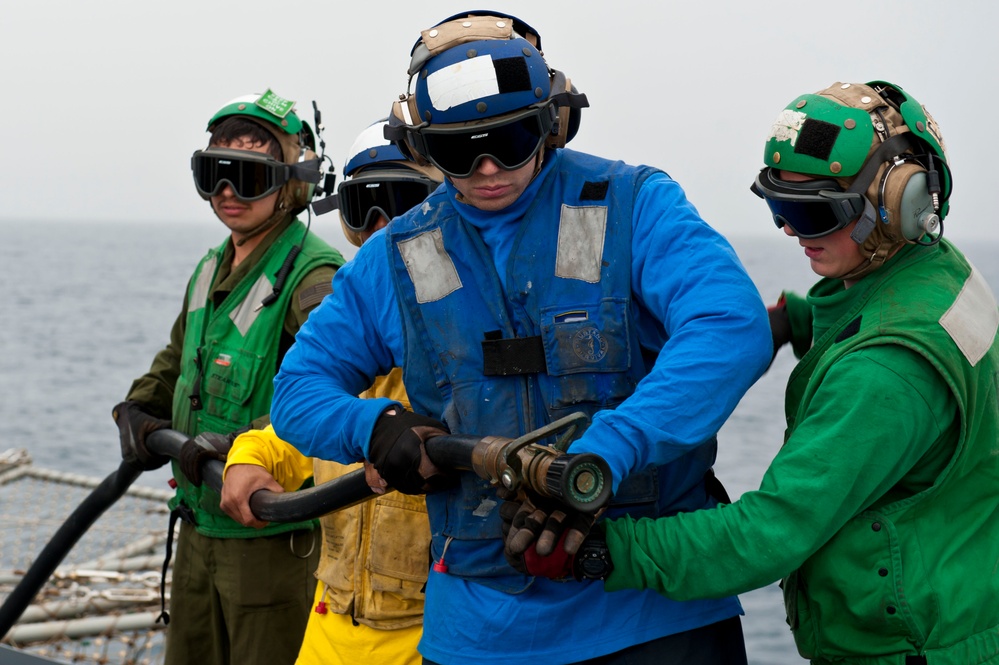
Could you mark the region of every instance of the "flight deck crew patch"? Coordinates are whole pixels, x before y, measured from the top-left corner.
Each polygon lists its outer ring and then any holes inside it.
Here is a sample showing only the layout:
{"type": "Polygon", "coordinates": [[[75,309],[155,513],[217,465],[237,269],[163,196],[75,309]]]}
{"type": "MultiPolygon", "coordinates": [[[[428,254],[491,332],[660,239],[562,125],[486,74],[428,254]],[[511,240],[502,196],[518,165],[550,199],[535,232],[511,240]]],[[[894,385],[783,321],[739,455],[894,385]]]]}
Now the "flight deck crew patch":
{"type": "Polygon", "coordinates": [[[575,279],[591,283],[600,282],[608,210],[606,206],[592,206],[576,207],[563,204],[560,216],[556,262],[556,276],[571,279],[575,279]]]}
{"type": "Polygon", "coordinates": [[[940,320],[940,324],[944,327],[972,366],[982,359],[993,344],[999,325],[999,309],[989,287],[979,271],[972,266],[972,271],[954,302],[940,320]]]}
{"type": "Polygon", "coordinates": [[[415,289],[417,303],[425,303],[439,300],[462,287],[462,283],[452,260],[444,248],[441,229],[433,229],[409,239],[398,242],[397,246],[415,289]]]}

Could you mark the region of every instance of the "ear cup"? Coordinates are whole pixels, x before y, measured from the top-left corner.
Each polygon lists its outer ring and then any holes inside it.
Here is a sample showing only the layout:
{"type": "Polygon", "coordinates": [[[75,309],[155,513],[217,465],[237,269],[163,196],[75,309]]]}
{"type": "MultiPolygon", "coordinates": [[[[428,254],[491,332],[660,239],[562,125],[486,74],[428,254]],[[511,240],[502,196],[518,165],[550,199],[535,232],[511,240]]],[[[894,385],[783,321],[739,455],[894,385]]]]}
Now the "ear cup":
{"type": "MultiPolygon", "coordinates": [[[[578,130],[580,122],[580,115],[581,109],[573,108],[563,105],[558,108],[557,131],[546,139],[545,146],[552,149],[563,148],[574,137],[578,130]]],[[[553,70],[551,80],[551,96],[568,91],[577,92],[570,80],[561,71],[553,70]]]]}
{"type": "MultiPolygon", "coordinates": [[[[312,200],[314,196],[316,185],[312,183],[297,181],[293,193],[293,203],[296,208],[307,206],[312,200]]],[[[307,147],[300,152],[299,163],[318,159],[317,154],[311,149],[307,147]]]]}
{"type": "Polygon", "coordinates": [[[385,137],[390,140],[396,145],[406,158],[420,166],[430,166],[430,162],[420,153],[410,140],[408,133],[403,128],[419,124],[419,120],[415,117],[416,111],[415,97],[411,94],[393,102],[389,117],[389,125],[386,129],[385,137]]]}
{"type": "Polygon", "coordinates": [[[894,234],[901,239],[914,242],[926,234],[932,234],[939,226],[940,220],[934,209],[928,187],[926,170],[920,165],[909,162],[896,166],[886,175],[883,190],[883,205],[888,215],[888,220],[894,234]]]}

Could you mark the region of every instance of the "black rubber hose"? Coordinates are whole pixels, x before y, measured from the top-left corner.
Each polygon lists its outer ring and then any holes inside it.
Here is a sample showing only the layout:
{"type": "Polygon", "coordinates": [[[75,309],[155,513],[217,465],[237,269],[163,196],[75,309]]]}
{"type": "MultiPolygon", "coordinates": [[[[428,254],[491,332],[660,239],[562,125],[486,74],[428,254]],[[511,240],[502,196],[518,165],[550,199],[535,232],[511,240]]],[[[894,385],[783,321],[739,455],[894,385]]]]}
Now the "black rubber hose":
{"type": "MultiPolygon", "coordinates": [[[[250,497],[250,509],[259,520],[270,522],[293,522],[311,519],[358,504],[375,496],[365,480],[363,469],[359,469],[312,488],[285,493],[259,490],[250,497]]],[[[471,469],[472,450],[482,437],[467,435],[446,435],[429,439],[426,444],[428,456],[439,467],[452,469],[471,469]]],[[[154,432],[147,437],[147,444],[153,452],[179,459],[181,446],[188,440],[187,436],[174,430],[167,429],[154,432]]],[[[201,468],[203,480],[216,492],[221,492],[224,463],[216,460],[207,460],[201,468]]]]}
{"type": "Polygon", "coordinates": [[[51,538],[20,581],[0,607],[0,637],[5,636],[69,552],[97,519],[121,497],[139,476],[143,470],[122,462],[117,470],[106,477],[79,505],[51,538]]]}

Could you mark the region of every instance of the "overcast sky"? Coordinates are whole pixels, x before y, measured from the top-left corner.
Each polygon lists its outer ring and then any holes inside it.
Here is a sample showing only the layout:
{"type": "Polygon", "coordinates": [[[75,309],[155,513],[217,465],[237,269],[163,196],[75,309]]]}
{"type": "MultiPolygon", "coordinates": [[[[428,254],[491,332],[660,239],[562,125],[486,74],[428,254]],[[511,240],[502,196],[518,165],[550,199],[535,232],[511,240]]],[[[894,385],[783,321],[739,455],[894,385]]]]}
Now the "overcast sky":
{"type": "MultiPolygon", "coordinates": [[[[326,151],[341,173],[346,150],[361,129],[387,112],[392,100],[405,90],[409,51],[421,30],[458,11],[481,8],[483,2],[372,0],[310,2],[238,1],[33,0],[5,5],[0,26],[0,53],[4,98],[0,135],[3,196],[0,219],[129,220],[137,224],[180,220],[219,224],[191,185],[190,154],[206,144],[206,121],[226,100],[268,88],[298,103],[298,110],[310,120],[313,99],[324,115],[326,151]]],[[[749,192],[749,184],[762,163],[763,143],[775,116],[798,93],[818,91],[836,81],[889,80],[902,86],[929,109],[943,129],[956,184],[946,233],[957,240],[999,236],[994,205],[995,166],[987,161],[996,135],[997,2],[936,0],[815,2],[564,0],[511,0],[490,5],[524,20],[539,30],[548,64],[567,73],[591,103],[572,147],[604,156],[661,167],[679,181],[707,221],[727,235],[775,233],[764,204],[749,192]]],[[[340,226],[333,213],[314,223],[340,226]]]]}

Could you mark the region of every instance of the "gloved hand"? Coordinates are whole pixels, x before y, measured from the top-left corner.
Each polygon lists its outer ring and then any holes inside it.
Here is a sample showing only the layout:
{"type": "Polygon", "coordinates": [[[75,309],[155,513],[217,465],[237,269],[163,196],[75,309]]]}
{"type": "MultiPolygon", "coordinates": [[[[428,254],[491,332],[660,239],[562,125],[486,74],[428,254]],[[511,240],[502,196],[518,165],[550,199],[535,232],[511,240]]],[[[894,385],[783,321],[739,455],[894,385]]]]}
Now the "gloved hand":
{"type": "Polygon", "coordinates": [[[791,341],[791,328],[786,303],[785,296],[782,294],[777,303],[767,308],[772,335],[773,345],[773,355],[771,361],[772,362],[780,348],[791,341]]]}
{"type": "Polygon", "coordinates": [[[554,500],[530,495],[524,495],[519,499],[504,501],[500,508],[500,515],[503,522],[504,546],[504,555],[509,564],[522,573],[559,579],[570,576],[573,558],[591,529],[597,516],[575,511],[554,500]]]}
{"type": "Polygon", "coordinates": [[[196,486],[200,486],[203,481],[200,465],[207,460],[218,460],[224,462],[233,442],[240,431],[227,434],[204,432],[192,439],[188,439],[181,447],[179,465],[185,476],[196,486]]]}
{"type": "Polygon", "coordinates": [[[457,476],[440,470],[427,458],[424,443],[427,439],[449,433],[445,425],[437,420],[402,409],[390,410],[382,414],[375,423],[369,445],[369,458],[377,471],[390,487],[405,494],[420,494],[453,485],[457,480],[457,476]]]}
{"type": "Polygon", "coordinates": [[[152,432],[170,427],[171,422],[167,420],[156,418],[145,412],[139,403],[132,401],[124,401],[115,406],[112,412],[112,416],[118,427],[120,435],[121,454],[123,461],[144,470],[151,470],[159,468],[169,461],[169,457],[154,454],[147,448],[145,439],[152,432]]]}

